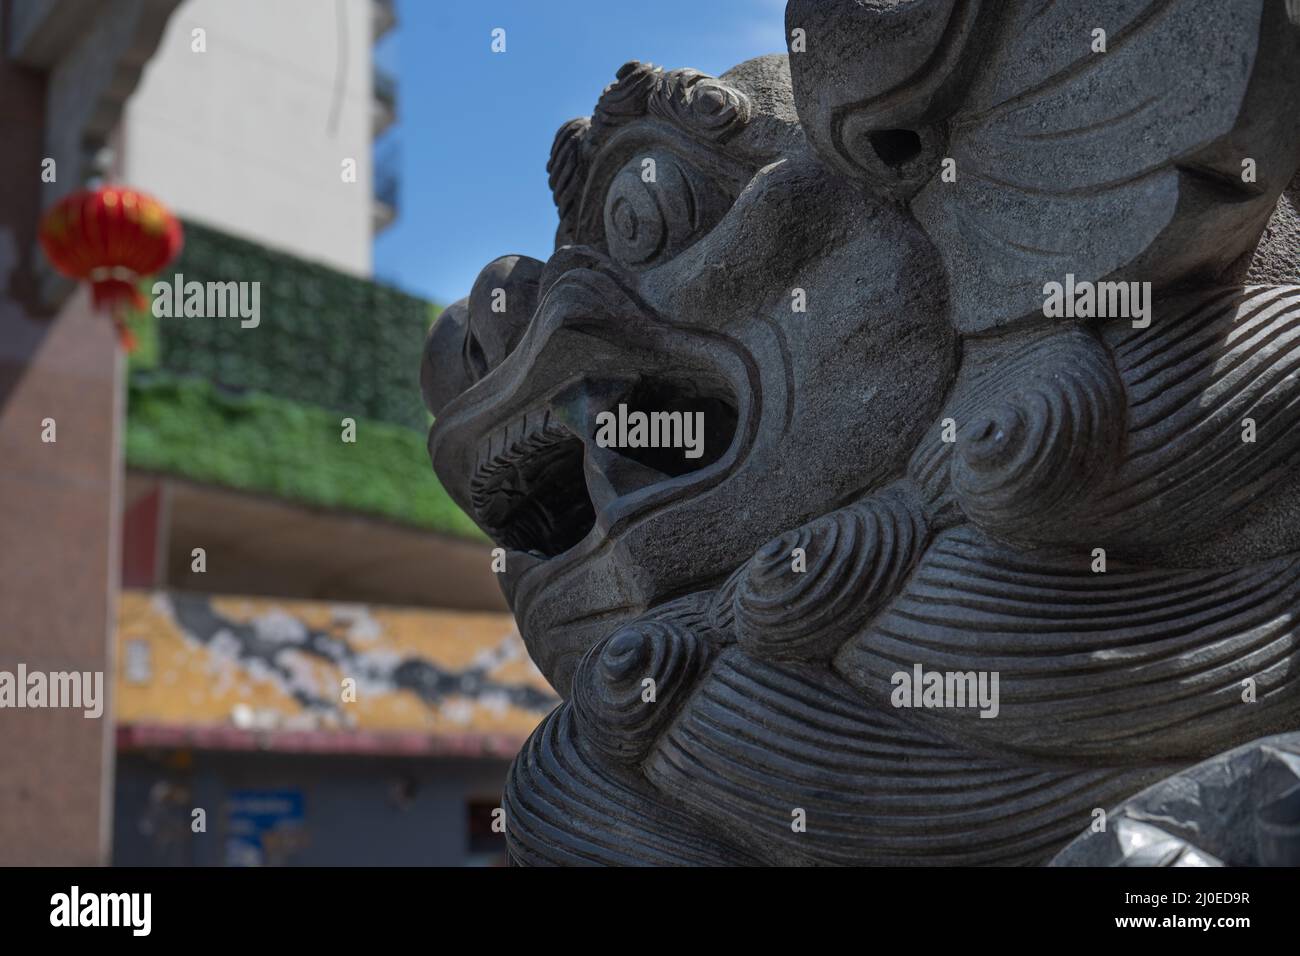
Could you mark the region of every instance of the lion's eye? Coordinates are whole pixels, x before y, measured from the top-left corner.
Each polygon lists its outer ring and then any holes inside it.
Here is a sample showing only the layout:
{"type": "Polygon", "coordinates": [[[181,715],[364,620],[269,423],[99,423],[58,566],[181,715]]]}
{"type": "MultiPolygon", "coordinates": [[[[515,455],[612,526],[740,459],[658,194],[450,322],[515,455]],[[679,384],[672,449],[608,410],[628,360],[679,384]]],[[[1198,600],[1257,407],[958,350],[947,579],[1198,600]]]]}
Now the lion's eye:
{"type": "Polygon", "coordinates": [[[622,266],[633,270],[647,268],[682,251],[716,223],[727,208],[728,199],[716,185],[672,154],[664,151],[652,151],[628,161],[614,178],[606,194],[603,217],[606,242],[610,256],[622,266]]]}

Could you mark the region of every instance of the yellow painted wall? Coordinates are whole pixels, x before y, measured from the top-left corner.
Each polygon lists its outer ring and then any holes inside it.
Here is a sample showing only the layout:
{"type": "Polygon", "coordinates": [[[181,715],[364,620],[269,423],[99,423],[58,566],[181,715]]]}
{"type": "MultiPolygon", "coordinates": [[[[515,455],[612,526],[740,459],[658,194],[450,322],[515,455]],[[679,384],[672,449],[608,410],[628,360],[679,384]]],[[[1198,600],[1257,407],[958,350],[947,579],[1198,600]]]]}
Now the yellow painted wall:
{"type": "Polygon", "coordinates": [[[348,730],[445,734],[528,734],[556,701],[547,683],[530,661],[509,615],[158,592],[125,591],[118,604],[116,709],[118,724],[156,724],[176,726],[223,726],[268,730],[348,730]],[[424,675],[428,689],[422,692],[397,686],[397,673],[424,675]],[[344,679],[354,679],[356,701],[344,700],[344,679]]]}

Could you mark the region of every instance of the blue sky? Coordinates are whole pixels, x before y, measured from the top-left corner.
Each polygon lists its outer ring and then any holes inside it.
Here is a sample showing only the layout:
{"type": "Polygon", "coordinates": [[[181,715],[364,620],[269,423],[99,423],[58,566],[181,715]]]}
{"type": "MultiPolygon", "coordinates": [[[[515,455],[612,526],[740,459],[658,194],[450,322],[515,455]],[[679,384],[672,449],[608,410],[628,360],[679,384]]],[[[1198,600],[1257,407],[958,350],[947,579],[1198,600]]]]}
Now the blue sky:
{"type": "Polygon", "coordinates": [[[544,170],[555,131],[568,118],[589,114],[600,92],[623,62],[635,58],[669,68],[690,66],[715,75],[748,58],[783,50],[783,0],[399,0],[399,26],[380,43],[376,60],[394,71],[399,80],[398,120],[378,147],[399,146],[402,183],[400,219],[375,240],[375,278],[444,304],[466,295],[479,269],[496,256],[520,252],[543,260],[550,255],[557,221],[544,170]],[[491,31],[498,26],[506,31],[506,53],[491,53],[491,31]]]}

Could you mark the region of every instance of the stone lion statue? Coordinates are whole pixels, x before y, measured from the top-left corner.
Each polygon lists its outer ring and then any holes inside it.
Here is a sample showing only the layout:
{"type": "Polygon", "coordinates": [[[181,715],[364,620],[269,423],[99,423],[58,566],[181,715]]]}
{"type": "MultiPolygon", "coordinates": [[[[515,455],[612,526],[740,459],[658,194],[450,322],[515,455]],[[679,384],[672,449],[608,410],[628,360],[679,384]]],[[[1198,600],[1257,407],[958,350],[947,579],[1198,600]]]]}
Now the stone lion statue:
{"type": "Polygon", "coordinates": [[[421,371],[433,467],[453,497],[505,552],[502,585],[533,658],[563,698],[515,759],[504,796],[510,857],[518,864],[956,864],[1300,862],[1300,344],[1300,190],[1291,185],[1300,165],[1300,7],[1281,0],[789,0],[786,53],[750,60],[718,77],[627,62],[587,116],[560,128],[547,167],[560,221],[551,259],[498,258],[430,330],[421,371]],[[698,424],[694,454],[680,448],[681,424],[698,424]]]}

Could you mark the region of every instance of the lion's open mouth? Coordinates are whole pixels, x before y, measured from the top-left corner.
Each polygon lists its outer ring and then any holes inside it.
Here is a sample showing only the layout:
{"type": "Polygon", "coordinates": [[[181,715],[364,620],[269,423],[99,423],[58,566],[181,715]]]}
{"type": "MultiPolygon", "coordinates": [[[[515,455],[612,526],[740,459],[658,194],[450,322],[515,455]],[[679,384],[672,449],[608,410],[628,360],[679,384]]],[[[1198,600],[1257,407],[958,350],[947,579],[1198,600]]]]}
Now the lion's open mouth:
{"type": "Polygon", "coordinates": [[[506,547],[546,557],[559,555],[581,541],[595,524],[595,511],[583,478],[584,442],[563,426],[553,423],[548,409],[533,411],[485,439],[470,489],[476,518],[494,539],[506,547]]]}
{"type": "Polygon", "coordinates": [[[723,384],[642,377],[621,390],[605,410],[622,407],[628,415],[639,413],[673,416],[673,422],[701,422],[698,456],[688,456],[683,448],[661,443],[652,447],[600,447],[594,439],[594,409],[582,417],[584,424],[575,428],[572,415],[561,415],[548,406],[534,409],[481,440],[470,491],[475,517],[495,541],[508,548],[548,559],[564,553],[586,538],[596,524],[599,509],[611,501],[652,486],[686,476],[716,462],[732,444],[738,418],[735,400],[723,384]]]}

